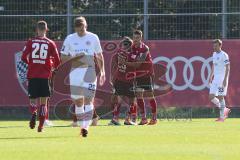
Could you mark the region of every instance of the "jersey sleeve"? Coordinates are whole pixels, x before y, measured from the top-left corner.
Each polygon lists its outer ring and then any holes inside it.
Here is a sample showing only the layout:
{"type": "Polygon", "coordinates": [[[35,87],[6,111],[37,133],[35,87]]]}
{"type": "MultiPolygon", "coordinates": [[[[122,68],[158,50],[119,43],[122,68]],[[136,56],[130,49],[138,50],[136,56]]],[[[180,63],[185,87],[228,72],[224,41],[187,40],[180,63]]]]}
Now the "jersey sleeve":
{"type": "Polygon", "coordinates": [[[96,38],[94,47],[94,51],[96,54],[101,53],[103,52],[101,46],[100,41],[97,35],[96,34],[96,38]]]}
{"type": "Polygon", "coordinates": [[[61,54],[66,55],[70,55],[70,46],[69,37],[65,37],[67,38],[65,39],[63,45],[61,49],[61,54]]]}
{"type": "Polygon", "coordinates": [[[228,54],[224,54],[223,63],[226,65],[230,63],[229,57],[228,54]]]}
{"type": "Polygon", "coordinates": [[[52,44],[52,49],[51,50],[52,56],[54,59],[53,63],[55,64],[53,64],[54,68],[57,68],[60,64],[60,58],[59,53],[57,49],[56,45],[53,41],[52,44]]]}
{"type": "Polygon", "coordinates": [[[28,65],[29,61],[29,55],[31,51],[31,40],[28,40],[23,49],[23,53],[21,58],[23,62],[27,63],[28,65]]]}

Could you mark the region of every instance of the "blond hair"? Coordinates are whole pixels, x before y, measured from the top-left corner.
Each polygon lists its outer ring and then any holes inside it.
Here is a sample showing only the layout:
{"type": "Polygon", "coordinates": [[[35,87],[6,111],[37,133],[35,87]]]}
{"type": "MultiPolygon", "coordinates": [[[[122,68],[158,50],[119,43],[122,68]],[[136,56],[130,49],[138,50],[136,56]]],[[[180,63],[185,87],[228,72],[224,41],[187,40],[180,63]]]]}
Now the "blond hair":
{"type": "Polygon", "coordinates": [[[220,45],[222,45],[222,40],[218,39],[217,39],[213,40],[214,45],[216,43],[218,43],[220,45]]]}

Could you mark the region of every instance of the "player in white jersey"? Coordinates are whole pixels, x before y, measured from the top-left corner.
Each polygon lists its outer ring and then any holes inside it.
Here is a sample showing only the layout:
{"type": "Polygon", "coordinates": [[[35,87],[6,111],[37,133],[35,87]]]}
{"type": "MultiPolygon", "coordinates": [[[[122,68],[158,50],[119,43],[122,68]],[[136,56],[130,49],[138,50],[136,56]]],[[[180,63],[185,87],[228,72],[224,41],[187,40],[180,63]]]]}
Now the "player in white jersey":
{"type": "Polygon", "coordinates": [[[224,122],[224,121],[228,116],[229,112],[230,114],[230,109],[226,107],[224,96],[225,97],[227,93],[229,75],[230,71],[230,63],[229,59],[228,54],[221,49],[222,45],[222,41],[218,39],[217,39],[213,41],[213,45],[214,51],[212,58],[213,58],[213,63],[209,81],[210,87],[209,98],[213,104],[214,103],[219,109],[220,111],[220,116],[216,121],[220,122],[224,122]]]}
{"type": "Polygon", "coordinates": [[[69,76],[71,95],[71,97],[75,105],[75,112],[81,127],[81,136],[86,137],[88,133],[88,128],[92,121],[92,116],[94,107],[93,102],[95,95],[97,84],[96,65],[100,71],[100,85],[104,85],[105,79],[104,61],[102,51],[99,39],[97,35],[87,31],[87,23],[84,17],[79,17],[75,19],[74,24],[76,32],[67,36],[62,47],[61,54],[62,52],[62,61],[65,62],[70,59],[80,57],[72,63],[72,68],[71,72],[69,76]]]}

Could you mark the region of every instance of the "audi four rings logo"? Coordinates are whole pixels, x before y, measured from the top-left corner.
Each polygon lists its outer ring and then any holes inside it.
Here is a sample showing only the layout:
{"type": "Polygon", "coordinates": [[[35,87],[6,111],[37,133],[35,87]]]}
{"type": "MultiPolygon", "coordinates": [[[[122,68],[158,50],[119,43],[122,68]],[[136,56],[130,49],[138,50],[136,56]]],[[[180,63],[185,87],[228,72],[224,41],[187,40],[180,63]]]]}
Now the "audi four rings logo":
{"type": "Polygon", "coordinates": [[[206,59],[200,56],[195,56],[188,59],[184,57],[180,56],[174,57],[171,59],[170,58],[161,56],[162,57],[158,57],[153,60],[154,63],[162,62],[166,62],[167,64],[166,80],[169,84],[171,84],[173,89],[176,90],[181,91],[189,88],[190,89],[198,91],[207,88],[209,88],[208,79],[210,75],[211,69],[210,61],[211,62],[212,61],[212,57],[210,57],[206,59]],[[200,69],[201,70],[200,74],[201,78],[201,82],[202,81],[200,85],[194,85],[193,82],[195,74],[193,63],[194,61],[202,62],[202,65],[200,69]],[[175,82],[177,77],[177,73],[175,63],[177,62],[183,62],[184,64],[182,75],[183,76],[184,84],[181,85],[177,85],[175,82]],[[206,78],[205,71],[207,68],[207,76],[206,78]],[[188,71],[189,69],[189,73],[188,75],[188,71]],[[171,70],[171,74],[170,76],[170,72],[171,70]]]}

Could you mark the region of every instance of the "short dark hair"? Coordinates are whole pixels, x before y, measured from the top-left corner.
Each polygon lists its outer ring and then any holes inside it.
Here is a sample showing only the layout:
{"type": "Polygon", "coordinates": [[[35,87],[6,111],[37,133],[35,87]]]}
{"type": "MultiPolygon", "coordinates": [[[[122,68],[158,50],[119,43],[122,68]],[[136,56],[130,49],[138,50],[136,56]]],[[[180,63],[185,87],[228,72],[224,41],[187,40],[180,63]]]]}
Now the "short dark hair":
{"type": "Polygon", "coordinates": [[[132,39],[130,37],[126,36],[122,38],[124,39],[121,41],[121,45],[122,44],[126,46],[131,46],[133,43],[132,39]]]}
{"type": "Polygon", "coordinates": [[[36,28],[40,30],[48,30],[47,22],[42,20],[40,21],[38,21],[37,24],[36,28]]]}
{"type": "Polygon", "coordinates": [[[216,43],[218,43],[220,45],[222,45],[222,40],[218,39],[217,39],[213,40],[214,45],[216,43]]]}
{"type": "Polygon", "coordinates": [[[81,26],[82,24],[86,24],[87,26],[87,23],[85,17],[81,17],[83,16],[75,18],[74,22],[74,26],[77,27],[81,26]]]}
{"type": "Polygon", "coordinates": [[[139,35],[142,36],[143,34],[141,30],[136,30],[132,33],[135,35],[139,35]]]}

